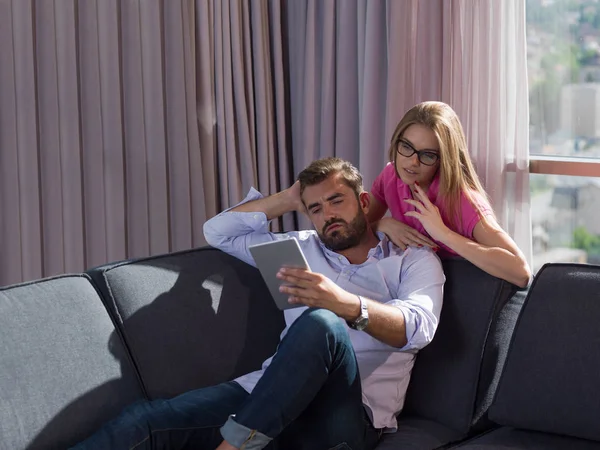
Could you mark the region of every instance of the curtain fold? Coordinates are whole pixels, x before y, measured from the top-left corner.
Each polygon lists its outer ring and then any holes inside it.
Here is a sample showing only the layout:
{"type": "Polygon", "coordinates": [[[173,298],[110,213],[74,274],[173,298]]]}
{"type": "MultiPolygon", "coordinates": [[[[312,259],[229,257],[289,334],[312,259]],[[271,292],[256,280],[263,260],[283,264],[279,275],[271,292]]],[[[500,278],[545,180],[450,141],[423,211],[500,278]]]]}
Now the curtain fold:
{"type": "MultiPolygon", "coordinates": [[[[453,0],[401,0],[308,1],[290,3],[288,18],[290,57],[290,82],[294,168],[296,173],[317,157],[337,156],[350,160],[359,167],[368,189],[387,161],[387,151],[394,128],[405,112],[416,103],[428,100],[440,100],[449,103],[458,113],[466,133],[470,153],[500,222],[531,261],[528,171],[528,104],[526,62],[525,1],[519,0],[509,2],[453,0]],[[332,86],[331,66],[334,59],[337,73],[332,86]],[[335,96],[336,107],[331,109],[331,96],[335,96]]],[[[311,226],[306,218],[301,218],[301,226],[311,226]]]]}
{"type": "MultiPolygon", "coordinates": [[[[530,256],[527,156],[528,129],[524,0],[510,2],[451,0],[263,0],[250,2],[238,0],[108,0],[68,1],[0,0],[0,200],[3,213],[0,220],[0,285],[81,270],[113,261],[203,246],[202,226],[206,219],[241,200],[251,185],[268,195],[288,187],[301,169],[316,158],[336,155],[358,164],[368,188],[386,162],[387,149],[394,127],[408,108],[425,99],[450,102],[463,121],[472,155],[501,223],[530,256]]],[[[308,219],[289,216],[274,222],[274,231],[310,226],[308,219]]]]}
{"type": "Polygon", "coordinates": [[[454,0],[444,3],[443,31],[450,39],[444,43],[442,100],[450,104],[457,112],[464,126],[470,151],[478,173],[488,193],[500,224],[513,238],[524,253],[528,261],[532,263],[531,228],[528,160],[529,154],[529,109],[527,83],[527,63],[525,17],[525,1],[498,2],[491,0],[472,2],[454,0]]]}
{"type": "MultiPolygon", "coordinates": [[[[290,185],[292,174],[284,39],[283,10],[279,1],[244,2],[235,0],[120,1],[116,0],[63,1],[1,0],[0,5],[0,197],[3,213],[0,223],[0,286],[67,272],[75,272],[113,261],[180,250],[205,244],[201,228],[207,218],[238,201],[252,185],[270,194],[290,185]]],[[[292,217],[274,223],[273,229],[294,228],[292,217]]]]}

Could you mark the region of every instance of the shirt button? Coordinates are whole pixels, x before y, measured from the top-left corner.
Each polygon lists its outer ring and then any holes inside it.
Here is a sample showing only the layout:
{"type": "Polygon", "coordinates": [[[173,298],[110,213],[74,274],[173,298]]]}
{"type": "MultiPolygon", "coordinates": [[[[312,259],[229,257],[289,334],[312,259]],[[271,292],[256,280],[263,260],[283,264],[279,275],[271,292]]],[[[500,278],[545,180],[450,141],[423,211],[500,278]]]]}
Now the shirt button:
{"type": "Polygon", "coordinates": [[[255,214],[253,217],[253,218],[258,220],[260,217],[258,214],[255,214]]]}

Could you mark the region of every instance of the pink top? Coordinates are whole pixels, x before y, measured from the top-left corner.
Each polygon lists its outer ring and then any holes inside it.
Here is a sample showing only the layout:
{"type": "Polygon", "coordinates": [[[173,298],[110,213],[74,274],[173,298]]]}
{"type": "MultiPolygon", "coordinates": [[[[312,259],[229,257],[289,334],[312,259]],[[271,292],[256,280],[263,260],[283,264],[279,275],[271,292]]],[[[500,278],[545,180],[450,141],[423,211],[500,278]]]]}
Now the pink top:
{"type": "MultiPolygon", "coordinates": [[[[404,199],[413,199],[412,193],[409,186],[404,183],[397,175],[393,164],[389,162],[373,183],[371,193],[375,198],[389,209],[393,218],[407,224],[426,236],[430,237],[418,219],[404,215],[409,211],[416,211],[415,207],[404,201],[404,199]]],[[[473,229],[480,220],[480,215],[475,207],[463,192],[461,198],[461,229],[453,231],[473,240],[473,229]]],[[[437,206],[441,211],[446,210],[438,198],[439,184],[439,175],[436,175],[428,189],[427,195],[431,202],[437,206]]],[[[477,203],[482,215],[494,215],[488,203],[476,192],[474,196],[478,199],[477,203]]],[[[436,241],[440,247],[439,256],[457,256],[456,252],[443,244],[436,241]]],[[[445,224],[449,225],[446,219],[444,219],[445,224]]]]}

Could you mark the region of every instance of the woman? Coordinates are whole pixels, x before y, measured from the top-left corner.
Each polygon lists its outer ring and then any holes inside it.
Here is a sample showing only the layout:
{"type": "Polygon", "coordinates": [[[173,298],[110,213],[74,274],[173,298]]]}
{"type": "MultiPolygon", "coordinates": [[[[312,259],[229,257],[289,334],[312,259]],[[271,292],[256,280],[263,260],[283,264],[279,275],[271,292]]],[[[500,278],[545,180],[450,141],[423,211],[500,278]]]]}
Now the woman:
{"type": "Polygon", "coordinates": [[[373,184],[371,192],[371,207],[367,216],[371,222],[377,222],[377,229],[385,233],[397,246],[431,246],[441,257],[459,255],[490,274],[508,281],[520,287],[525,287],[529,283],[531,272],[523,254],[512,239],[498,224],[469,156],[462,126],[458,117],[450,106],[441,102],[423,102],[411,108],[398,124],[392,138],[389,153],[390,162],[383,170],[373,184]],[[392,218],[382,218],[389,208],[392,218]]]}

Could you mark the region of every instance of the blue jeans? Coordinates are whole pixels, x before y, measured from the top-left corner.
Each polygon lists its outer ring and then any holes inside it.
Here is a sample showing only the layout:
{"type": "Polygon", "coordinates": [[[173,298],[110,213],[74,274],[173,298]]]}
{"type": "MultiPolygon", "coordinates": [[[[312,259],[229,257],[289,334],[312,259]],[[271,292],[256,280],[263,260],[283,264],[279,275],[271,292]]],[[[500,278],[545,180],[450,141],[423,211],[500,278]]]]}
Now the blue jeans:
{"type": "Polygon", "coordinates": [[[107,424],[91,437],[74,448],[78,450],[89,449],[201,449],[214,450],[224,438],[234,446],[248,450],[265,448],[271,450],[319,450],[338,449],[367,450],[376,447],[381,433],[372,426],[363,406],[359,372],[353,348],[346,329],[334,313],[323,309],[308,309],[295,322],[279,345],[277,353],[250,395],[238,383],[231,382],[187,392],[172,399],[139,402],[125,409],[119,417],[107,424]]]}

